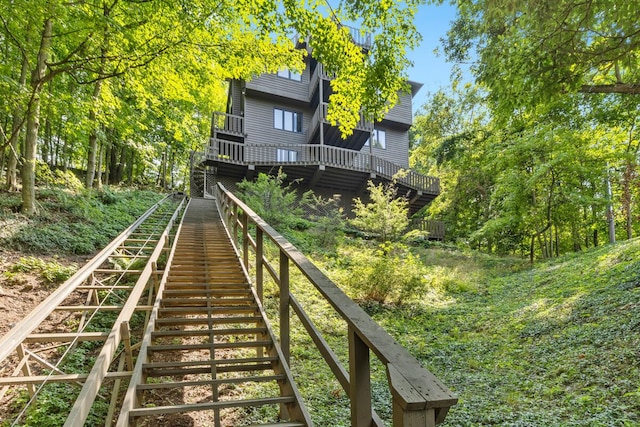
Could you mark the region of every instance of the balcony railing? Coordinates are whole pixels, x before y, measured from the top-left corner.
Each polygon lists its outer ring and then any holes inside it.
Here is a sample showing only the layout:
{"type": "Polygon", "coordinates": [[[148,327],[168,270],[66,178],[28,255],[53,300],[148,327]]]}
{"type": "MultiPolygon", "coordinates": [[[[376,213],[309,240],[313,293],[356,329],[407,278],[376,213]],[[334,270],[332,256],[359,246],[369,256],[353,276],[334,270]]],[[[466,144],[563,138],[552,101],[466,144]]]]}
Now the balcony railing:
{"type": "Polygon", "coordinates": [[[211,135],[215,135],[218,133],[222,133],[239,136],[244,136],[244,117],[220,112],[214,112],[212,120],[212,130],[211,135]]]}
{"type": "MultiPolygon", "coordinates": [[[[366,119],[364,115],[360,112],[360,118],[355,127],[356,130],[368,132],[372,132],[374,128],[374,123],[366,119]]],[[[328,108],[328,103],[323,102],[319,104],[318,108],[321,112],[321,118],[323,123],[331,123],[327,120],[328,108]]],[[[312,122],[312,128],[315,127],[315,122],[312,122]]],[[[318,113],[314,114],[314,119],[316,119],[318,113]]]]}
{"type": "Polygon", "coordinates": [[[372,44],[371,38],[371,34],[362,31],[358,28],[353,27],[345,25],[341,25],[341,27],[345,28],[349,31],[351,39],[356,45],[368,50],[371,48],[372,44]]]}
{"type": "Polygon", "coordinates": [[[277,144],[273,143],[255,144],[246,144],[211,138],[211,144],[207,148],[205,155],[208,160],[240,165],[264,165],[268,166],[289,165],[312,166],[324,165],[337,168],[368,173],[373,173],[390,180],[395,179],[397,183],[404,185],[410,188],[430,194],[438,195],[440,191],[439,179],[417,173],[394,163],[368,153],[345,149],[331,146],[314,144],[277,144]]]}

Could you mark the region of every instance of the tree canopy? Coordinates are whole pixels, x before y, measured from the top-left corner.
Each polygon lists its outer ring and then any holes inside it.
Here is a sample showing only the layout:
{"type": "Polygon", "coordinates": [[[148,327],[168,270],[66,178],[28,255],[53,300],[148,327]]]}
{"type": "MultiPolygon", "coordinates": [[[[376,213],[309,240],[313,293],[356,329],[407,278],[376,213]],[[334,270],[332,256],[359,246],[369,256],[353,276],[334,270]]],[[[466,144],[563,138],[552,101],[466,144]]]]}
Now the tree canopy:
{"type": "Polygon", "coordinates": [[[308,0],[257,1],[89,0],[80,2],[11,0],[0,4],[0,66],[3,77],[0,81],[0,112],[3,116],[0,150],[8,159],[7,186],[16,190],[16,169],[22,170],[23,212],[35,212],[34,179],[36,157],[54,166],[75,167],[87,171],[86,186],[100,185],[106,174],[109,179],[147,175],[152,169],[164,183],[163,170],[172,169],[193,149],[205,142],[212,110],[223,107],[226,78],[249,78],[264,72],[274,72],[284,67],[299,69],[303,67],[303,51],[294,48],[293,39],[296,34],[308,41],[315,55],[335,75],[328,118],[339,124],[345,136],[356,125],[361,109],[371,118],[380,118],[397,100],[397,91],[406,86],[407,51],[420,39],[411,20],[419,2],[342,1],[334,8],[324,1],[308,0]],[[373,41],[367,53],[354,39],[354,31],[343,24],[358,24],[361,34],[370,33],[373,41]]]}
{"type": "Polygon", "coordinates": [[[640,75],[639,66],[640,29],[637,19],[637,3],[625,0],[560,0],[551,2],[544,0],[483,0],[477,1],[457,0],[458,14],[444,43],[445,55],[454,62],[470,62],[474,63],[477,80],[489,90],[490,101],[508,114],[573,93],[605,93],[640,94],[640,75]]]}

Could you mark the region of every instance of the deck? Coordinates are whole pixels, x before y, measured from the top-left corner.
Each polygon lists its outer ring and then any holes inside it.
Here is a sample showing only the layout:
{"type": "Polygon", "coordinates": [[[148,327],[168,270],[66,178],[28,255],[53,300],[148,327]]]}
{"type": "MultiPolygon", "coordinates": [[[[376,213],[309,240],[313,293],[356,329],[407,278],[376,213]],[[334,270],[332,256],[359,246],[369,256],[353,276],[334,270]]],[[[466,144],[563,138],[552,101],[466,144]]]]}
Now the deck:
{"type": "Polygon", "coordinates": [[[260,172],[269,173],[282,167],[290,179],[302,179],[311,190],[317,186],[339,189],[361,194],[366,188],[368,180],[377,183],[394,181],[398,189],[398,194],[408,197],[411,215],[415,213],[440,194],[440,182],[438,178],[421,174],[369,153],[325,145],[313,144],[292,144],[280,143],[248,144],[220,139],[212,139],[211,143],[200,157],[205,163],[215,166],[219,176],[228,176],[240,180],[246,177],[250,179],[252,175],[260,172]]]}

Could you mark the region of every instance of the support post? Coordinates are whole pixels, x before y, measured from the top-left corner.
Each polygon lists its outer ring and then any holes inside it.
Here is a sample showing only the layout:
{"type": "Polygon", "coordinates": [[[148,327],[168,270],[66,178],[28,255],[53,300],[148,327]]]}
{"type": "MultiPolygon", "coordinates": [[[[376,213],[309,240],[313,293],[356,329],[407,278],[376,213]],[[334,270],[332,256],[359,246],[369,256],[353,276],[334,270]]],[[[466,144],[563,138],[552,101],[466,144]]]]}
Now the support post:
{"type": "Polygon", "coordinates": [[[233,220],[233,243],[236,248],[238,247],[238,213],[239,209],[237,204],[234,203],[233,208],[233,216],[232,214],[233,220]]]}
{"type": "Polygon", "coordinates": [[[242,244],[243,262],[245,267],[248,272],[249,270],[249,245],[248,222],[248,214],[243,211],[242,216],[242,244]]]}
{"type": "Polygon", "coordinates": [[[290,360],[290,326],[289,311],[290,301],[289,294],[290,290],[289,277],[289,260],[286,254],[283,250],[280,250],[279,276],[280,282],[280,344],[286,363],[289,364],[290,360]]]}
{"type": "Polygon", "coordinates": [[[373,420],[372,416],[371,395],[370,372],[369,349],[352,327],[349,327],[348,333],[349,345],[349,368],[350,388],[349,392],[351,405],[351,427],[368,427],[372,425],[373,420]]]}
{"type": "Polygon", "coordinates": [[[125,348],[125,357],[127,368],[132,371],[134,368],[132,349],[131,342],[131,335],[128,321],[123,321],[120,325],[121,331],[121,335],[125,348]]]}
{"type": "Polygon", "coordinates": [[[264,266],[263,261],[264,253],[264,249],[263,230],[256,226],[256,290],[258,298],[262,304],[264,292],[264,266]]]}
{"type": "MultiPolygon", "coordinates": [[[[23,344],[21,344],[16,348],[19,359],[20,358],[21,361],[25,361],[22,368],[23,375],[27,377],[31,377],[31,370],[29,364],[29,356],[27,356],[24,350],[23,344]]],[[[33,384],[27,384],[27,388],[29,396],[33,397],[35,393],[35,388],[33,384]]]]}

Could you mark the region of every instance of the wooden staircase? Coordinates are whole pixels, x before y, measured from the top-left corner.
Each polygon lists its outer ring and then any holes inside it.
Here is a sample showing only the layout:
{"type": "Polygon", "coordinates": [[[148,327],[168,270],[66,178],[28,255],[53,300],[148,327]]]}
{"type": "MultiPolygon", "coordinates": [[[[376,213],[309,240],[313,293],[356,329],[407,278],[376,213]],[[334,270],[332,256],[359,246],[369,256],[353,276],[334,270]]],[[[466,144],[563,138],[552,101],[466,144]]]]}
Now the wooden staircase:
{"type": "Polygon", "coordinates": [[[268,406],[272,409],[261,410],[262,426],[300,427],[312,425],[283,355],[243,267],[217,212],[215,200],[192,199],[185,213],[175,246],[170,256],[168,272],[159,287],[156,309],[147,329],[136,367],[141,375],[133,375],[118,425],[183,425],[185,416],[191,416],[191,425],[209,425],[218,427],[238,425],[241,408],[268,406]]]}

